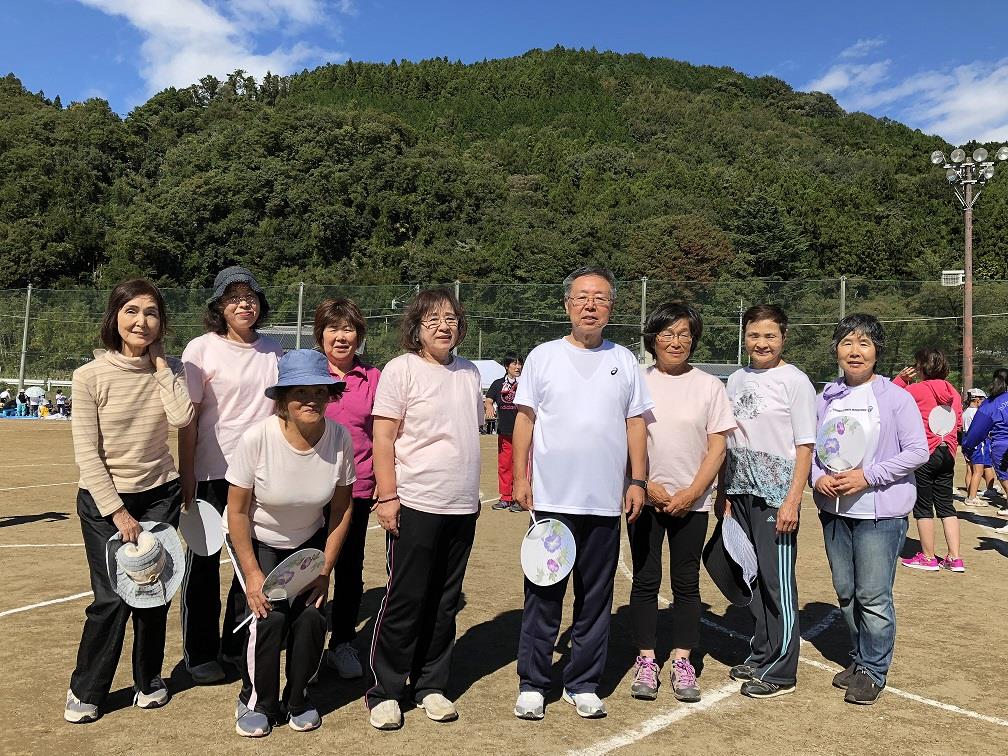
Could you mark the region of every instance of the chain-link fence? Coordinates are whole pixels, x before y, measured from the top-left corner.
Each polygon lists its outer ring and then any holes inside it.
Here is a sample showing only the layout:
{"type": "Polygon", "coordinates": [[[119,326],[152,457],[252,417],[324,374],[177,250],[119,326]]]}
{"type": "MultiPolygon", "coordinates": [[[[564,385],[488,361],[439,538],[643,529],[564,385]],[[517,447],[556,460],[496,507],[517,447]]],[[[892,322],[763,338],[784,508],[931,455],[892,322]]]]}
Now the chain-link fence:
{"type": "MultiPolygon", "coordinates": [[[[697,362],[732,364],[745,361],[739,325],[741,311],[758,302],[783,304],[792,322],[785,357],[802,368],[816,381],[830,380],[837,372],[829,342],[841,312],[870,312],[885,322],[887,342],[879,370],[890,375],[911,361],[915,348],[930,344],[946,350],[958,381],[961,364],[963,290],[959,287],[943,287],[936,281],[888,281],[848,278],[821,280],[725,280],[707,283],[639,279],[618,282],[617,299],[605,336],[640,354],[642,319],[662,301],[679,300],[696,305],[704,318],[704,334],[693,360],[697,362]]],[[[109,292],[90,289],[51,290],[0,290],[0,381],[17,384],[24,342],[24,378],[37,381],[68,380],[73,370],[92,357],[109,292]]],[[[525,355],[533,346],[569,333],[560,282],[525,284],[446,283],[456,287],[470,323],[459,353],[468,358],[500,359],[509,350],[525,355]]],[[[265,289],[271,312],[265,329],[287,348],[314,346],[312,325],[315,307],[326,297],[349,297],[358,303],[368,320],[367,359],[380,366],[398,353],[398,324],[404,307],[423,285],[347,286],[332,287],[295,284],[265,289]]],[[[974,284],[975,383],[984,385],[993,369],[1008,363],[1008,281],[981,281],[974,284]]],[[[169,315],[168,353],[178,355],[188,341],[204,332],[203,315],[210,290],[166,289],[164,293],[169,315]]]]}

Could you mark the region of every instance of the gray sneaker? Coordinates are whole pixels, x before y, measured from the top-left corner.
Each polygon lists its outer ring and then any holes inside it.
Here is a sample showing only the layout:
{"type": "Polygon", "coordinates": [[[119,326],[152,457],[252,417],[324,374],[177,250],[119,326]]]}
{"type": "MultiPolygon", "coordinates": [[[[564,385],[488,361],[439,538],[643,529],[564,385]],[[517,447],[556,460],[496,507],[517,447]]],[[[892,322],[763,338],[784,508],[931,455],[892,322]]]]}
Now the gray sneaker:
{"type": "Polygon", "coordinates": [[[297,715],[290,715],[288,724],[291,729],[300,732],[310,731],[321,727],[321,718],[318,712],[315,708],[311,708],[297,715]]]}
{"type": "Polygon", "coordinates": [[[520,505],[516,502],[512,502],[508,508],[508,512],[519,513],[524,511],[520,505]]]}
{"type": "Polygon", "coordinates": [[[688,659],[675,659],[671,673],[673,694],[679,701],[691,703],[700,701],[700,692],[696,677],[695,670],[688,659]]]}
{"type": "Polygon", "coordinates": [[[66,701],[64,714],[64,718],[67,722],[74,723],[89,723],[98,720],[98,707],[94,705],[82,702],[73,694],[72,690],[67,690],[66,701]]]}
{"type": "Polygon", "coordinates": [[[161,677],[157,676],[151,682],[152,691],[148,694],[140,690],[136,690],[134,698],[134,705],[142,709],[153,709],[161,707],[168,703],[170,696],[166,686],[161,677]]]}
{"type": "Polygon", "coordinates": [[[499,510],[508,509],[512,503],[510,500],[502,499],[498,499],[498,501],[493,504],[492,507],[493,510],[499,510]]]}
{"type": "Polygon", "coordinates": [[[264,714],[250,709],[239,700],[236,706],[235,714],[236,722],[235,729],[238,734],[244,737],[263,737],[269,735],[271,731],[271,725],[268,717],[264,714]]]}
{"type": "Polygon", "coordinates": [[[753,669],[750,665],[744,664],[740,664],[732,667],[729,672],[729,677],[734,680],[741,681],[747,681],[752,679],[753,673],[753,669]]]}
{"type": "Polygon", "coordinates": [[[342,643],[326,652],[326,664],[337,672],[342,679],[356,679],[363,676],[363,670],[356,649],[349,643],[342,643]]]}
{"type": "Polygon", "coordinates": [[[634,681],[631,686],[631,696],[636,699],[647,700],[655,700],[658,694],[660,669],[654,659],[649,657],[638,656],[636,660],[634,681]]]}

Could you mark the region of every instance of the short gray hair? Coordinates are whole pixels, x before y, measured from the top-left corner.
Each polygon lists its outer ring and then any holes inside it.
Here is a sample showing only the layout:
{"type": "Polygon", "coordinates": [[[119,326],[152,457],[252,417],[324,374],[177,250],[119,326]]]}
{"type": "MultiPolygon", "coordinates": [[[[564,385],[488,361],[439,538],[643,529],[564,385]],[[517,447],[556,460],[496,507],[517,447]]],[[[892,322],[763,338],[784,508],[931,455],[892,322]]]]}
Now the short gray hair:
{"type": "Polygon", "coordinates": [[[563,281],[564,299],[569,298],[574,281],[578,278],[586,276],[596,276],[604,278],[610,286],[612,298],[615,300],[616,296],[616,281],[611,271],[607,268],[599,266],[583,266],[570,273],[563,281]]]}

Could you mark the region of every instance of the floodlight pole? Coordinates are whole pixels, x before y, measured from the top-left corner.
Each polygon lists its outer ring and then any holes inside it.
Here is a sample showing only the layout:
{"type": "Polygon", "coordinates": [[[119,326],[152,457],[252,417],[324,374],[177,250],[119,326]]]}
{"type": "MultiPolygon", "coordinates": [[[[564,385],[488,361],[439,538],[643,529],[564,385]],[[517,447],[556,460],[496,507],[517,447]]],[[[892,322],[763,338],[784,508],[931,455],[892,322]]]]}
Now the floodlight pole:
{"type": "Polygon", "coordinates": [[[972,317],[973,291],[973,191],[972,166],[967,166],[966,175],[970,179],[964,182],[964,216],[965,238],[964,269],[965,269],[963,329],[963,384],[966,391],[973,388],[973,322],[972,317]]]}

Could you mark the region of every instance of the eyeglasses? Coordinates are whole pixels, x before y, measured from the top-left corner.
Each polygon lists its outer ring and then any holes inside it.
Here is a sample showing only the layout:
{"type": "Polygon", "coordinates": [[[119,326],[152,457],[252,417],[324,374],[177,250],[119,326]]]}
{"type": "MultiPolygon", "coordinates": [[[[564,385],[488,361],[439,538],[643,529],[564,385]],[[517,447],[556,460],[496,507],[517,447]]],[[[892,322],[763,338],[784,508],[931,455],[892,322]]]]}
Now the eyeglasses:
{"type": "Polygon", "coordinates": [[[589,301],[594,306],[602,308],[608,308],[612,306],[614,301],[611,297],[605,296],[590,296],[582,294],[568,297],[568,301],[572,303],[576,308],[581,309],[588,305],[589,301]]]}
{"type": "Polygon", "coordinates": [[[693,338],[690,332],[680,332],[676,333],[668,332],[662,332],[657,334],[655,338],[657,342],[667,344],[677,340],[680,344],[687,344],[692,342],[693,338]]]}
{"type": "Polygon", "coordinates": [[[459,318],[453,314],[449,315],[439,316],[433,316],[423,319],[420,324],[426,328],[432,330],[438,328],[442,321],[449,328],[457,327],[459,323],[459,318]]]}
{"type": "Polygon", "coordinates": [[[220,298],[221,303],[225,306],[236,305],[242,302],[252,305],[258,306],[259,302],[258,295],[254,292],[251,292],[243,294],[237,294],[220,298]]]}
{"type": "Polygon", "coordinates": [[[357,332],[357,328],[353,325],[349,324],[345,324],[341,326],[327,326],[325,330],[330,331],[336,333],[348,334],[352,334],[357,332]]]}

